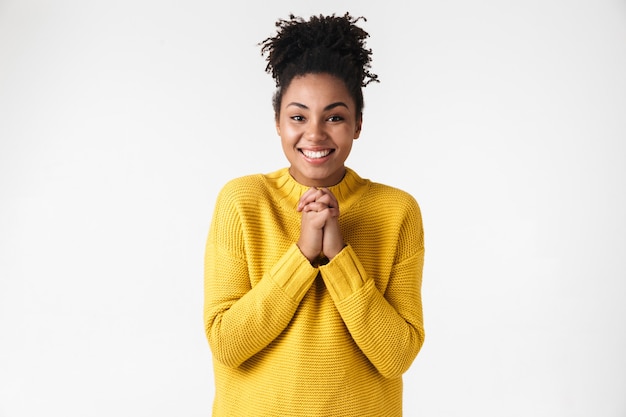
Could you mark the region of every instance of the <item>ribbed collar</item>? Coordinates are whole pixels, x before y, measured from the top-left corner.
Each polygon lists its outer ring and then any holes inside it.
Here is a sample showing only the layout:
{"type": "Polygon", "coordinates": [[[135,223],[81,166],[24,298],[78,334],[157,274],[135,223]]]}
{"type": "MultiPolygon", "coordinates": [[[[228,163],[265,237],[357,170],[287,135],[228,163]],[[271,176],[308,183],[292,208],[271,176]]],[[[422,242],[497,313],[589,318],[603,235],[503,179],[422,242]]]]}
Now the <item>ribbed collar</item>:
{"type": "MultiPolygon", "coordinates": [[[[276,191],[274,194],[279,202],[288,209],[295,209],[301,197],[310,187],[298,183],[290,174],[288,168],[283,168],[279,170],[265,175],[264,177],[270,187],[276,191]]],[[[346,173],[341,181],[337,184],[328,188],[335,196],[339,202],[340,211],[348,210],[369,189],[371,182],[358,176],[352,169],[346,167],[346,173]]]]}

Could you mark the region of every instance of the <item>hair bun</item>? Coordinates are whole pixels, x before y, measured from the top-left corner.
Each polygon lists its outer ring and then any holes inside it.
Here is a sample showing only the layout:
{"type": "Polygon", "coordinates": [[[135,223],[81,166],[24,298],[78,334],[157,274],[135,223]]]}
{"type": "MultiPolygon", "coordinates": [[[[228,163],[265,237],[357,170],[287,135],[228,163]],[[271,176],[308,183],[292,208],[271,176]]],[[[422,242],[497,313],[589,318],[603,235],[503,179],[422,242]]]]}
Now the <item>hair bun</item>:
{"type": "Polygon", "coordinates": [[[354,18],[347,12],[344,16],[338,17],[334,15],[326,16],[312,16],[308,21],[290,14],[289,19],[280,19],[276,22],[277,32],[276,36],[268,38],[261,42],[262,54],[267,56],[266,72],[270,73],[276,82],[277,87],[288,84],[294,75],[299,75],[309,72],[337,72],[336,66],[340,63],[342,67],[341,71],[355,78],[360,86],[365,86],[371,82],[378,82],[378,76],[370,72],[372,50],[365,47],[365,41],[370,35],[356,24],[361,20],[366,21],[364,17],[354,18]],[[327,63],[328,69],[323,66],[327,63]]]}

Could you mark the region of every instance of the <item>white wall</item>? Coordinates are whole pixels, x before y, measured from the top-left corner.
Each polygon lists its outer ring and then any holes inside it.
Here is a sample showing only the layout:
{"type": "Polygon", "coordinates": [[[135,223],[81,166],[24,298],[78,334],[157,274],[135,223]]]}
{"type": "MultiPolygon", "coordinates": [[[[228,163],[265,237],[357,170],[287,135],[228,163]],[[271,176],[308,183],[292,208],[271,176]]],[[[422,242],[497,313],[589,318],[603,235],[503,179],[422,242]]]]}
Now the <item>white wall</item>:
{"type": "Polygon", "coordinates": [[[422,207],[428,244],[423,288],[427,342],[405,379],[405,416],[626,417],[626,289],[626,2],[615,0],[446,1],[322,2],[319,6],[283,0],[262,6],[262,2],[154,1],[0,0],[0,416],[208,416],[213,393],[210,354],[202,329],[202,256],[215,196],[226,179],[250,173],[270,171],[286,165],[274,130],[270,102],[273,86],[256,43],[273,34],[275,18],[296,14],[343,12],[366,16],[375,71],[383,82],[367,87],[364,131],[348,163],[364,177],[402,187],[416,196],[422,207]]]}

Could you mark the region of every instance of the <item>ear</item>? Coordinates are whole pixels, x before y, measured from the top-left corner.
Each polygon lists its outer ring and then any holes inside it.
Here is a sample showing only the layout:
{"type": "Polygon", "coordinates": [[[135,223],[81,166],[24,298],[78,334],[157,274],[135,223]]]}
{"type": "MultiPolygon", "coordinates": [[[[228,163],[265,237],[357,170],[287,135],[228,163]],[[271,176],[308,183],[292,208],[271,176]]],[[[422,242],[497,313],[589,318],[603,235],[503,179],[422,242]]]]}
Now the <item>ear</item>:
{"type": "Polygon", "coordinates": [[[275,115],[275,126],[277,134],[280,136],[280,128],[279,119],[278,115],[275,115]]]}
{"type": "Polygon", "coordinates": [[[359,138],[361,132],[363,119],[361,114],[357,121],[355,131],[354,138],[355,140],[359,138]]]}

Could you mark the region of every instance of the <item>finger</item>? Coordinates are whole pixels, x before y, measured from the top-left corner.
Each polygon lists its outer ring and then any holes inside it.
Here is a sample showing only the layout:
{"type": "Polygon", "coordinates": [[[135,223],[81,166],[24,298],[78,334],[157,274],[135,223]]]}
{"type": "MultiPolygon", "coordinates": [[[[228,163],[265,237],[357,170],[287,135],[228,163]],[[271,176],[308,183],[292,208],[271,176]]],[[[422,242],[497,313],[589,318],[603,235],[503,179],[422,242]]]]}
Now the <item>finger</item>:
{"type": "Polygon", "coordinates": [[[298,204],[298,210],[300,210],[307,204],[315,200],[314,194],[317,192],[317,189],[310,187],[300,198],[298,204]]]}
{"type": "Polygon", "coordinates": [[[319,189],[323,194],[323,197],[318,198],[318,200],[323,199],[321,198],[325,199],[322,201],[328,202],[329,206],[332,207],[339,207],[338,201],[334,195],[329,189],[324,187],[319,189]]]}
{"type": "MultiPolygon", "coordinates": [[[[320,221],[324,224],[331,219],[337,219],[339,216],[339,210],[336,208],[330,208],[324,205],[316,205],[316,203],[312,203],[312,204],[305,207],[302,211],[303,215],[310,216],[314,216],[316,222],[320,221]]],[[[309,217],[310,219],[313,217],[309,217]]],[[[304,216],[303,219],[304,222],[304,216]]]]}
{"type": "Polygon", "coordinates": [[[310,211],[316,212],[320,212],[330,208],[325,204],[320,202],[314,201],[315,202],[306,203],[308,204],[304,205],[301,211],[304,212],[312,212],[310,211]]]}
{"type": "Polygon", "coordinates": [[[338,205],[336,201],[330,196],[326,194],[322,195],[322,196],[315,200],[316,203],[320,203],[325,205],[330,208],[337,207],[338,205]]]}
{"type": "Polygon", "coordinates": [[[332,207],[330,207],[327,209],[331,217],[339,217],[340,212],[338,208],[332,207]]]}
{"type": "Polygon", "coordinates": [[[319,198],[325,194],[322,191],[312,187],[312,188],[308,189],[301,197],[298,204],[297,210],[300,212],[305,205],[315,201],[319,198]]]}

